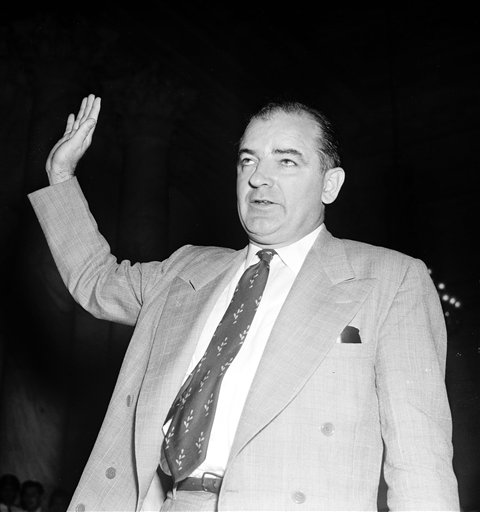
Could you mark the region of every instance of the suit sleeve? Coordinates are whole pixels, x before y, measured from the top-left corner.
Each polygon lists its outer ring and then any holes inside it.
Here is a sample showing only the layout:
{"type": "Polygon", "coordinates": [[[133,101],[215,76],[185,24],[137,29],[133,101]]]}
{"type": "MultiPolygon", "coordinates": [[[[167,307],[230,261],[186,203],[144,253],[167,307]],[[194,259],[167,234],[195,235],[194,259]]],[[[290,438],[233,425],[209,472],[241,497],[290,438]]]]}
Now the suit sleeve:
{"type": "Polygon", "coordinates": [[[132,265],[127,259],[118,263],[115,257],[111,254],[109,244],[100,233],[76,178],[73,178],[62,183],[44,188],[28,195],[46,238],[57,267],[66,286],[76,301],[85,309],[97,318],[132,325],[136,323],[144,298],[144,294],[149,281],[155,273],[162,272],[162,264],[157,262],[132,265]]]}
{"type": "Polygon", "coordinates": [[[445,383],[445,373],[447,338],[444,318],[437,292],[423,262],[416,260],[411,260],[379,329],[376,362],[376,384],[379,403],[382,434],[385,446],[384,476],[388,487],[387,499],[390,510],[459,510],[457,482],[453,470],[452,423],[445,383]]]}

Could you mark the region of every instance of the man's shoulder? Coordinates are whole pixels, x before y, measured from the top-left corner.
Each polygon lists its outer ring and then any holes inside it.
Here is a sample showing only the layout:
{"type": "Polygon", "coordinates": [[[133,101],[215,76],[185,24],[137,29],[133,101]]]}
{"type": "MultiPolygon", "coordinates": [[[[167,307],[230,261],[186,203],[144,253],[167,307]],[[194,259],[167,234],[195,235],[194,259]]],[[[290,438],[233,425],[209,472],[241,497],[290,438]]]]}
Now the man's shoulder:
{"type": "Polygon", "coordinates": [[[235,261],[242,251],[221,247],[211,246],[183,245],[176,250],[167,258],[161,262],[155,261],[143,264],[151,270],[149,280],[151,286],[155,286],[161,282],[164,284],[178,276],[187,281],[199,283],[206,282],[217,275],[224,270],[235,261]]]}
{"type": "Polygon", "coordinates": [[[219,258],[223,259],[223,258],[228,256],[237,251],[234,249],[224,247],[216,246],[185,245],[184,245],[179,248],[174,252],[172,254],[169,259],[173,261],[186,260],[194,261],[203,260],[208,261],[215,260],[219,258]]]}
{"type": "Polygon", "coordinates": [[[409,261],[415,259],[415,258],[399,250],[383,246],[356,240],[343,238],[340,239],[344,246],[347,253],[353,257],[367,257],[377,259],[382,259],[384,258],[402,261],[409,261]]]}
{"type": "Polygon", "coordinates": [[[206,266],[210,266],[214,264],[220,266],[225,262],[230,261],[238,251],[234,249],[216,246],[184,245],[179,248],[171,254],[166,263],[165,269],[183,269],[194,266],[194,267],[199,268],[206,266]]]}
{"type": "Polygon", "coordinates": [[[399,250],[369,243],[350,239],[339,239],[343,245],[348,258],[353,267],[364,274],[383,274],[384,276],[390,273],[403,273],[408,267],[415,267],[425,269],[426,265],[422,260],[412,255],[407,254],[399,250]]]}

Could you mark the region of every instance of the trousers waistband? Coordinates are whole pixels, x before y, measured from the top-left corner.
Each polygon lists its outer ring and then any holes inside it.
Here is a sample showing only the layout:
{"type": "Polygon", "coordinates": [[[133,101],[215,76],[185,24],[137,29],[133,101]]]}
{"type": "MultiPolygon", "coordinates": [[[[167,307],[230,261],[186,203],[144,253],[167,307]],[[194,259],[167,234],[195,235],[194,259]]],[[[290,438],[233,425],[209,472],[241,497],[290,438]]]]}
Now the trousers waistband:
{"type": "Polygon", "coordinates": [[[219,494],[223,478],[216,475],[212,473],[204,473],[202,477],[189,477],[179,482],[178,483],[176,489],[179,491],[201,491],[219,494]],[[206,476],[211,475],[213,476],[206,476]]]}

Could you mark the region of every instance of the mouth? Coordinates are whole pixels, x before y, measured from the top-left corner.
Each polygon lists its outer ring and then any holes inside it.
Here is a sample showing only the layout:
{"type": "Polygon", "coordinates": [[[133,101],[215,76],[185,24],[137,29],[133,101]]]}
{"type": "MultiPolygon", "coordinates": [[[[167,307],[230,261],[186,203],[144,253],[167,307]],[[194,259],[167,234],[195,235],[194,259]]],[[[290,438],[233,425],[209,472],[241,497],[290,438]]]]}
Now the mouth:
{"type": "Polygon", "coordinates": [[[275,204],[275,203],[266,199],[256,199],[250,201],[252,204],[262,206],[267,206],[275,204]]]}

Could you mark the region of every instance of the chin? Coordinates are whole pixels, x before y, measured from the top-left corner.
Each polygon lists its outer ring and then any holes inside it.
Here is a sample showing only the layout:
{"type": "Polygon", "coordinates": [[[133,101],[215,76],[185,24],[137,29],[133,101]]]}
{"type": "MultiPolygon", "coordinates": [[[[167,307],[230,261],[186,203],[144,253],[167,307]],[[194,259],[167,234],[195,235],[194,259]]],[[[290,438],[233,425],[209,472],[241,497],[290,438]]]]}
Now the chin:
{"type": "Polygon", "coordinates": [[[272,235],[264,235],[254,234],[248,233],[248,234],[250,241],[251,241],[257,245],[262,246],[266,246],[270,247],[282,245],[282,241],[278,239],[279,238],[272,235]]]}
{"type": "Polygon", "coordinates": [[[244,228],[249,235],[258,239],[264,239],[266,240],[278,237],[279,226],[274,224],[273,226],[271,222],[259,221],[255,222],[245,223],[244,228]]]}

